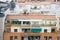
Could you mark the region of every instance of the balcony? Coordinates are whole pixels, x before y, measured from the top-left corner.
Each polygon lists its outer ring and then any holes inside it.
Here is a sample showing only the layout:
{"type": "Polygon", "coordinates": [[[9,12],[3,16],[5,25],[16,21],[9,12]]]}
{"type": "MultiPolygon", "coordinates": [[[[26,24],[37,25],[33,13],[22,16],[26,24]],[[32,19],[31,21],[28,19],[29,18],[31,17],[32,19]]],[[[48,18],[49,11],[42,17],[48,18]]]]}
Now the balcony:
{"type": "Polygon", "coordinates": [[[32,24],[31,27],[40,27],[40,24],[32,24]]]}
{"type": "Polygon", "coordinates": [[[21,27],[30,27],[30,24],[22,24],[21,27]]]}
{"type": "Polygon", "coordinates": [[[39,25],[42,26],[56,26],[56,24],[41,24],[43,25],[39,25]]]}
{"type": "Polygon", "coordinates": [[[33,25],[29,24],[5,24],[5,27],[17,26],[18,28],[18,26],[21,27],[39,27],[50,26],[56,26],[56,24],[31,24],[33,25]]]}
{"type": "Polygon", "coordinates": [[[40,28],[22,28],[22,31],[25,33],[38,33],[42,31],[42,29],[40,28]]]}
{"type": "Polygon", "coordinates": [[[8,27],[13,26],[17,26],[21,27],[19,26],[24,27],[41,27],[48,26],[46,27],[51,26],[56,26],[56,21],[40,21],[42,22],[38,21],[24,21],[12,20],[14,21],[10,20],[12,21],[7,20],[7,22],[5,24],[6,28],[8,25],[8,27]]]}

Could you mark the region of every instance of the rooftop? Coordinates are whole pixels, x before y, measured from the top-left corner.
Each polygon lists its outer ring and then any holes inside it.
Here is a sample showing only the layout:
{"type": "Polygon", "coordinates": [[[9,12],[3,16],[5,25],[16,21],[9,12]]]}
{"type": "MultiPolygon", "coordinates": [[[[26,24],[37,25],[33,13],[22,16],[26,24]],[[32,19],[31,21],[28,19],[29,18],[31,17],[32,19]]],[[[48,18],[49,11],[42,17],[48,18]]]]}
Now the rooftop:
{"type": "Polygon", "coordinates": [[[21,14],[11,15],[7,15],[7,17],[5,18],[10,19],[16,19],[27,20],[38,20],[42,19],[49,20],[56,20],[56,16],[54,15],[44,15],[40,13],[31,13],[27,14],[19,13],[21,14]]]}

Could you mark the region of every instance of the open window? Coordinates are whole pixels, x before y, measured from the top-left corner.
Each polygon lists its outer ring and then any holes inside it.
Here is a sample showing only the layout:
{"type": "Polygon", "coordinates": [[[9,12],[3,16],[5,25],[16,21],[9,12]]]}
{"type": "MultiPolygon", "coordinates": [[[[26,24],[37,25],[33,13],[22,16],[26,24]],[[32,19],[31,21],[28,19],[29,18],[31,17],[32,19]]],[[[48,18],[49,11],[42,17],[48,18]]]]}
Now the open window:
{"type": "Polygon", "coordinates": [[[30,28],[22,28],[22,31],[25,32],[30,32],[30,28]]]}
{"type": "Polygon", "coordinates": [[[14,40],[18,40],[17,36],[14,36],[14,40]]]}
{"type": "Polygon", "coordinates": [[[49,36],[49,40],[52,40],[52,38],[53,37],[49,36]]]}
{"type": "Polygon", "coordinates": [[[51,32],[55,32],[55,28],[54,30],[52,27],[51,32]]]}
{"type": "Polygon", "coordinates": [[[10,36],[10,40],[13,40],[13,36],[10,36]]]}
{"type": "Polygon", "coordinates": [[[48,40],[48,37],[46,36],[44,36],[44,40],[48,40]]]}
{"type": "Polygon", "coordinates": [[[16,20],[12,20],[12,24],[21,24],[21,21],[16,20]]]}
{"type": "Polygon", "coordinates": [[[30,22],[28,21],[23,21],[23,24],[30,24],[30,22]]]}
{"type": "Polygon", "coordinates": [[[18,29],[14,29],[14,32],[18,32],[18,29]]]}
{"type": "Polygon", "coordinates": [[[24,36],[23,35],[22,40],[40,40],[40,36],[24,36]]]}
{"type": "Polygon", "coordinates": [[[47,32],[47,29],[44,29],[44,32],[47,32]]]}

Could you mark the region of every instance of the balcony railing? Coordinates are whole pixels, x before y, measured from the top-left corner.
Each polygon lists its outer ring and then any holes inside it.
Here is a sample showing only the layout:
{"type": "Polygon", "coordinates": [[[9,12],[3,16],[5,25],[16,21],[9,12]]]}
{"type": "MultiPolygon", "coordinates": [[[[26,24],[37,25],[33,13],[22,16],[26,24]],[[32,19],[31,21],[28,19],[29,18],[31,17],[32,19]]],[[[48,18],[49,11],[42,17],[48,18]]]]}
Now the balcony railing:
{"type": "Polygon", "coordinates": [[[20,26],[25,27],[30,27],[32,25],[28,24],[23,24],[20,26]]]}
{"type": "Polygon", "coordinates": [[[13,24],[9,23],[11,24],[5,24],[5,27],[17,26],[22,27],[38,27],[49,26],[56,26],[56,24],[13,24]]]}

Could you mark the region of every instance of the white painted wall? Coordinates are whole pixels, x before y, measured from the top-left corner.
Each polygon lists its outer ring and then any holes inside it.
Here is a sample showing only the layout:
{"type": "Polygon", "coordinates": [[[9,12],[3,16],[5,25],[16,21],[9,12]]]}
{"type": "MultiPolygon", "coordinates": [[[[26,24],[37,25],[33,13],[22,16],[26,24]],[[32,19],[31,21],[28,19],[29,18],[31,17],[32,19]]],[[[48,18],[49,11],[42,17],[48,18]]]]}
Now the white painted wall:
{"type": "Polygon", "coordinates": [[[12,25],[11,30],[11,32],[14,32],[14,29],[17,29],[17,32],[22,32],[21,28],[19,27],[13,27],[12,25]]]}
{"type": "Polygon", "coordinates": [[[42,33],[44,33],[44,29],[47,29],[47,32],[51,32],[51,27],[41,27],[42,29],[42,33]]]}
{"type": "MultiPolygon", "coordinates": [[[[47,32],[51,32],[51,27],[29,27],[32,28],[42,28],[42,32],[40,33],[44,33],[44,29],[47,29],[47,32]]],[[[22,32],[22,28],[18,27],[11,27],[11,32],[14,32],[14,29],[18,29],[18,32],[22,32]]],[[[24,27],[23,26],[23,28],[24,28],[24,27]]],[[[26,26],[26,28],[27,28],[27,27],[26,26]]]]}

